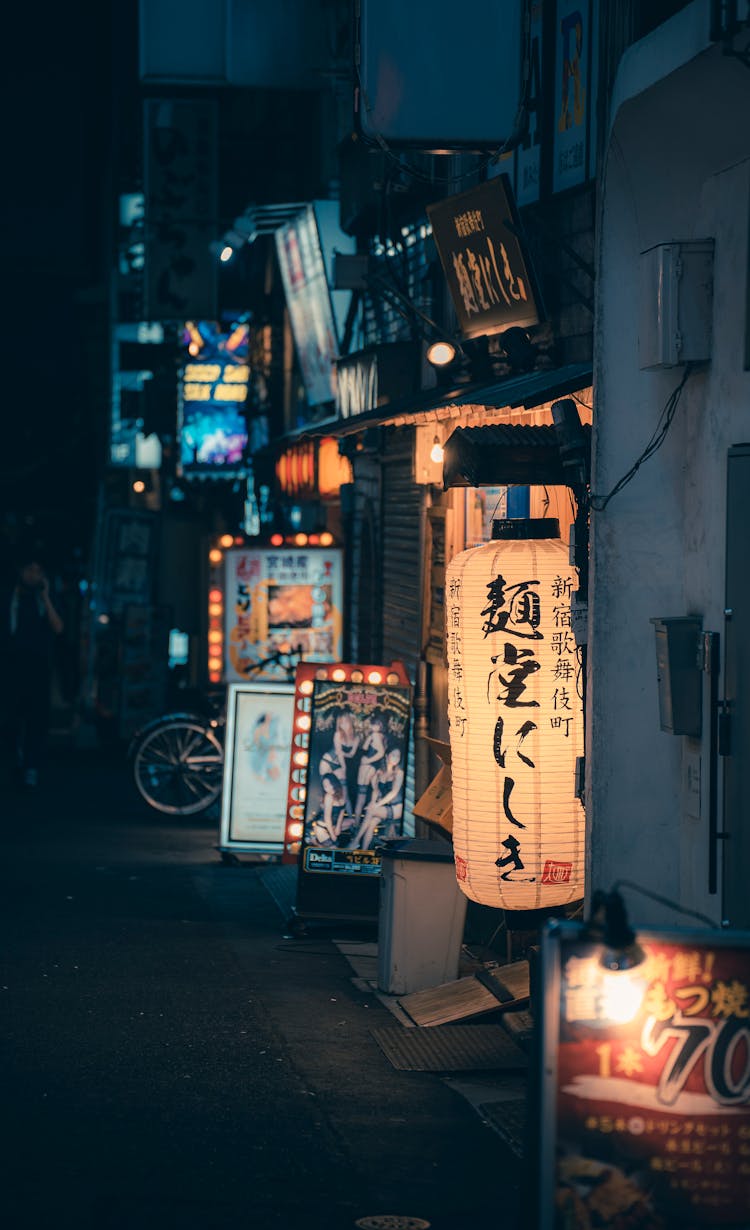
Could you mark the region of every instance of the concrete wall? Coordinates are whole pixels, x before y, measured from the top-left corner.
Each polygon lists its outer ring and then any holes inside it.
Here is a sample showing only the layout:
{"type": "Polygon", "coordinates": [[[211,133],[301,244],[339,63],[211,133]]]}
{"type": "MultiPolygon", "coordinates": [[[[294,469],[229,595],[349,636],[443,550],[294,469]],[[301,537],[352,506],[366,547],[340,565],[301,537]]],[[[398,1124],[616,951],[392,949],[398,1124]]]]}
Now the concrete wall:
{"type": "MultiPolygon", "coordinates": [[[[690,908],[721,917],[720,895],[708,896],[707,731],[701,742],[660,732],[653,617],[698,614],[706,630],[723,632],[726,455],[730,446],[750,439],[750,372],[744,371],[750,205],[750,71],[715,48],[707,48],[707,4],[695,3],[625,55],[616,82],[601,200],[595,367],[594,493],[605,496],[641,453],[684,369],[641,371],[639,367],[639,254],[658,243],[708,238],[716,240],[711,364],[690,377],[664,445],[604,511],[592,513],[592,601],[590,631],[588,741],[589,892],[625,876],[690,908]]],[[[679,925],[680,918],[634,895],[631,910],[639,922],[679,925]]]]}

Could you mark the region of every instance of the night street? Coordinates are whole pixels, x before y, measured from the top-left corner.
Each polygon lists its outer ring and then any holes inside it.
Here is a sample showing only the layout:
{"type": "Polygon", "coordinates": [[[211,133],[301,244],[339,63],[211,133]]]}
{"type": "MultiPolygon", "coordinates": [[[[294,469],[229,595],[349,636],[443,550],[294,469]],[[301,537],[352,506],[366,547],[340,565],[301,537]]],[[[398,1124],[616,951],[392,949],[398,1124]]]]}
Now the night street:
{"type": "Polygon", "coordinates": [[[36,793],[4,793],[2,803],[4,1090],[5,1141],[2,1222],[10,1230],[51,1226],[101,1230],[222,1228],[239,1226],[344,1229],[365,1215],[392,1214],[421,1218],[437,1230],[456,1230],[485,1221],[505,1230],[515,1226],[518,1166],[495,1133],[435,1074],[394,1071],[369,1031],[394,1020],[377,999],[354,989],[350,965],[330,941],[334,934],[372,940],[364,930],[319,928],[301,941],[283,939],[284,917],[253,866],[224,866],[215,850],[216,826],[202,821],[167,822],[144,807],[131,788],[122,759],[56,750],[36,793]]]}

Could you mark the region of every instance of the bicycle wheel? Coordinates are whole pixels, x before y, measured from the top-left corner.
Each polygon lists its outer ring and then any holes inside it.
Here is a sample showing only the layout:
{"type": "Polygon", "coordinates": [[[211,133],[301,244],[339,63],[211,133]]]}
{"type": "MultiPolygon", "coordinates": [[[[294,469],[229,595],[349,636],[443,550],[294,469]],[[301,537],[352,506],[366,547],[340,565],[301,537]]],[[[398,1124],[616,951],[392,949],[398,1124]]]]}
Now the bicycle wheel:
{"type": "Polygon", "coordinates": [[[146,733],[136,748],[133,760],[134,779],[138,791],[149,806],[166,814],[179,815],[194,815],[204,811],[219,797],[222,788],[223,748],[214,731],[197,719],[171,718],[146,733]]]}

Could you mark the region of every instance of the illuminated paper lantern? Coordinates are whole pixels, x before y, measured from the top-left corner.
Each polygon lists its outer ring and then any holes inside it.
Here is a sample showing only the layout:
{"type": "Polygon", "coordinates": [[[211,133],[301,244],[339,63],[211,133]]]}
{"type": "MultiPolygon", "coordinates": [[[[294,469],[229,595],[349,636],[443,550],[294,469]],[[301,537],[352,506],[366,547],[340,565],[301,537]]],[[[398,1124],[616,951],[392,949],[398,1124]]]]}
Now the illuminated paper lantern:
{"type": "Polygon", "coordinates": [[[581,899],[584,887],[584,812],[575,792],[576,757],[582,755],[583,737],[581,664],[571,625],[571,595],[578,587],[577,575],[559,538],[557,520],[542,519],[494,522],[493,541],[457,555],[446,569],[446,611],[454,848],[458,883],[467,896],[483,904],[515,911],[557,906],[581,899]]]}

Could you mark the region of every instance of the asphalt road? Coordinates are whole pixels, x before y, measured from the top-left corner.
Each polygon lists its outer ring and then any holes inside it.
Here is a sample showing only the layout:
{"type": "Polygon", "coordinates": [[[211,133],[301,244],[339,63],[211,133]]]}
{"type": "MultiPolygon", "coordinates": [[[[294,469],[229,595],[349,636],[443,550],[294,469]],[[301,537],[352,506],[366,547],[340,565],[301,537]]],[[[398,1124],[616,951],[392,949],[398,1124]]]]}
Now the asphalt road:
{"type": "Polygon", "coordinates": [[[519,1167],[499,1138],[438,1075],[395,1071],[380,1050],[370,1030],[395,1021],[377,999],[354,988],[351,968],[330,940],[348,929],[319,927],[301,941],[283,939],[283,916],[253,866],[227,867],[216,854],[216,824],[203,821],[167,822],[148,811],[131,790],[125,767],[116,757],[57,752],[35,793],[4,790],[0,803],[2,1082],[3,1135],[0,1222],[8,1230],[75,1227],[79,1230],[288,1230],[345,1230],[369,1214],[421,1218],[436,1230],[516,1230],[519,1167]]]}

